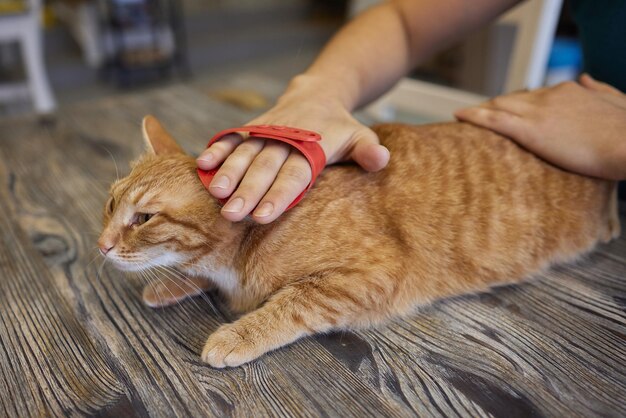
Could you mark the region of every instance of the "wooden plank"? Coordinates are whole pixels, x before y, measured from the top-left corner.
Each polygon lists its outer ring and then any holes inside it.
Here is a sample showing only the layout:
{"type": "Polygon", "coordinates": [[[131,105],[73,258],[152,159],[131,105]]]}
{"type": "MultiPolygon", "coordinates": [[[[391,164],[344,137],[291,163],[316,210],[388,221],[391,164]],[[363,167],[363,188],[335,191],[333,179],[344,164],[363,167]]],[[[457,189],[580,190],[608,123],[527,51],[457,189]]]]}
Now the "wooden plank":
{"type": "Polygon", "coordinates": [[[72,410],[77,413],[94,413],[104,406],[126,398],[124,387],[111,370],[106,348],[95,341],[79,321],[68,303],[58,290],[39,253],[16,221],[13,197],[7,193],[15,190],[17,181],[14,173],[1,170],[0,176],[3,186],[0,190],[0,289],[0,373],[1,379],[0,414],[7,416],[25,417],[51,414],[61,416],[72,410]]]}

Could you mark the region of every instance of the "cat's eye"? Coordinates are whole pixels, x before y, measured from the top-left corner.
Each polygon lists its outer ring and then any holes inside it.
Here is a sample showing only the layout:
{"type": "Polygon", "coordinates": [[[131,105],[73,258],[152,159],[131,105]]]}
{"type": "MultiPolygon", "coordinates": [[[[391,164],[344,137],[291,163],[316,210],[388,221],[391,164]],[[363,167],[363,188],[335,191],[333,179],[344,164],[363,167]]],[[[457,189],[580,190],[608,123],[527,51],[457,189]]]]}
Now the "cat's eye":
{"type": "Polygon", "coordinates": [[[136,213],[133,219],[132,225],[141,225],[149,221],[155,214],[147,213],[136,213]]]}
{"type": "Polygon", "coordinates": [[[106,209],[109,214],[113,213],[114,208],[115,206],[115,202],[113,197],[110,197],[109,201],[107,202],[106,209]]]}

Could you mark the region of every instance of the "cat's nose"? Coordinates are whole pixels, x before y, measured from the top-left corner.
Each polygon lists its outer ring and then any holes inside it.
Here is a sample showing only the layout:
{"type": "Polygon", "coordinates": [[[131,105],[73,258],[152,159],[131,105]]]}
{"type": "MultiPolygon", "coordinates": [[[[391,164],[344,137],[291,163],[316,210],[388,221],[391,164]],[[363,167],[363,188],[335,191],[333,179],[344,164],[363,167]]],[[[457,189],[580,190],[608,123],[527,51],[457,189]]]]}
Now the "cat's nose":
{"type": "Polygon", "coordinates": [[[108,252],[112,250],[110,249],[114,247],[112,245],[100,244],[100,254],[105,255],[107,255],[108,252]]]}
{"type": "Polygon", "coordinates": [[[106,256],[109,251],[114,247],[114,245],[106,243],[100,243],[99,245],[99,249],[102,255],[106,256]]]}
{"type": "Polygon", "coordinates": [[[120,237],[110,232],[105,230],[98,239],[97,244],[100,252],[104,257],[114,248],[120,237]]]}

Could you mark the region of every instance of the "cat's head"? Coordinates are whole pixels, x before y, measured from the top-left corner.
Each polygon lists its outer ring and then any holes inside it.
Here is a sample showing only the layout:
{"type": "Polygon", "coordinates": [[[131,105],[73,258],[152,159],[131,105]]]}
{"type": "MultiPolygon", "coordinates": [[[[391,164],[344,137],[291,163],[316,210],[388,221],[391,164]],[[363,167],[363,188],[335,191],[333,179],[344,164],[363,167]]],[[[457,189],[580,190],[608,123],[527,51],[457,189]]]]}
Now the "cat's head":
{"type": "Polygon", "coordinates": [[[101,253],[117,267],[123,270],[141,270],[149,267],[186,265],[211,252],[228,228],[219,212],[219,206],[202,185],[197,175],[195,160],[187,155],[154,117],[146,116],[143,121],[143,135],[147,150],[132,166],[132,171],[128,176],[113,183],[110,189],[110,195],[104,210],[104,227],[97,244],[101,253]]]}

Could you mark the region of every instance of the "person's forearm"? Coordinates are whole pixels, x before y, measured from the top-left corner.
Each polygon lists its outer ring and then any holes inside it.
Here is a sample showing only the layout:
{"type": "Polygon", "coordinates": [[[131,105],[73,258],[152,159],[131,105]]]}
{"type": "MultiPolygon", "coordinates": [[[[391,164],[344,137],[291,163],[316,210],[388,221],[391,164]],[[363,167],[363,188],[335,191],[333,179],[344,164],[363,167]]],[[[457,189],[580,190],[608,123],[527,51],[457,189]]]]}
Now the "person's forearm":
{"type": "Polygon", "coordinates": [[[430,55],[453,42],[468,32],[486,23],[520,0],[398,0],[385,2],[371,8],[357,17],[338,32],[306,72],[296,77],[290,85],[285,95],[307,91],[318,96],[332,97],[350,111],[373,100],[393,86],[397,81],[430,55]]]}
{"type": "Polygon", "coordinates": [[[305,80],[295,80],[303,83],[310,82],[314,84],[325,83],[315,88],[338,98],[347,110],[351,111],[362,104],[366,97],[375,96],[382,93],[410,70],[409,44],[402,18],[395,4],[391,2],[385,2],[366,11],[350,22],[331,40],[309,69],[302,76],[305,80]]]}

